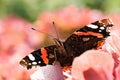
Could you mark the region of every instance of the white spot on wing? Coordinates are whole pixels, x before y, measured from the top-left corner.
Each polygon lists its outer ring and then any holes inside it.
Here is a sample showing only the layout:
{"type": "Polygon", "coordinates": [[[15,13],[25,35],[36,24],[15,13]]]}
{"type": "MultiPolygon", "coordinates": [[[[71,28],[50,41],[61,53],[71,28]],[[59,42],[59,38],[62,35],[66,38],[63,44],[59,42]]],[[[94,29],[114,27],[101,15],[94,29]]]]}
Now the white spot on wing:
{"type": "Polygon", "coordinates": [[[32,62],[33,65],[36,65],[38,63],[36,62],[32,62]]]}
{"type": "Polygon", "coordinates": [[[90,24],[86,26],[92,28],[94,29],[97,29],[99,27],[96,25],[90,24]]]}
{"type": "Polygon", "coordinates": [[[31,65],[31,63],[28,63],[28,65],[31,65]]]}
{"type": "Polygon", "coordinates": [[[40,63],[41,63],[41,61],[37,62],[40,63]]]}
{"type": "Polygon", "coordinates": [[[100,29],[99,32],[102,32],[100,29]]]}
{"type": "Polygon", "coordinates": [[[104,27],[100,27],[101,31],[102,30],[106,29],[104,27]]]}
{"type": "Polygon", "coordinates": [[[30,60],[34,61],[35,59],[35,57],[31,54],[28,55],[28,56],[30,60]]]}

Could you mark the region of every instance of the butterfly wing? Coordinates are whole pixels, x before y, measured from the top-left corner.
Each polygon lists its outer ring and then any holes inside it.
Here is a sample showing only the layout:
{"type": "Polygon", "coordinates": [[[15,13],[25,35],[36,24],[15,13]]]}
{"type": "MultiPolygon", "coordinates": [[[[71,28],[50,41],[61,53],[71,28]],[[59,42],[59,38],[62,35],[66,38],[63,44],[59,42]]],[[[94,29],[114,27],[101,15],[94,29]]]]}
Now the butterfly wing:
{"type": "Polygon", "coordinates": [[[55,54],[57,53],[56,48],[57,48],[56,45],[50,45],[52,46],[48,46],[34,51],[29,54],[23,58],[20,62],[20,64],[28,69],[30,69],[34,66],[44,66],[48,64],[52,64],[55,60],[55,54]]]}
{"type": "Polygon", "coordinates": [[[109,33],[108,28],[113,26],[113,24],[111,20],[109,19],[102,19],[102,20],[94,22],[88,25],[87,25],[80,29],[76,31],[69,37],[67,39],[64,43],[64,45],[68,54],[68,55],[72,55],[76,57],[77,56],[78,56],[87,50],[93,49],[97,49],[101,48],[104,42],[106,37],[108,37],[110,32],[109,33]]]}

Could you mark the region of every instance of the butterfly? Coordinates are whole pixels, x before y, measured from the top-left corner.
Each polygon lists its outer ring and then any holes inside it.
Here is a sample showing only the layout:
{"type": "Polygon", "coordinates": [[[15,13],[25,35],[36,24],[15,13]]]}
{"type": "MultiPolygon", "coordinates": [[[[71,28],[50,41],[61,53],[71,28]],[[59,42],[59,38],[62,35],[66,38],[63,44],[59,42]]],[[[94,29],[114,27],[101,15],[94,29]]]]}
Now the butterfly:
{"type": "Polygon", "coordinates": [[[54,40],[56,44],[55,45],[51,45],[46,47],[43,47],[39,49],[32,52],[26,56],[20,61],[20,65],[24,66],[25,67],[28,69],[30,69],[34,66],[42,66],[51,65],[56,61],[58,61],[60,63],[61,67],[70,66],[71,66],[74,58],[81,55],[84,52],[91,49],[101,49],[103,44],[104,44],[105,40],[109,35],[110,37],[110,33],[109,28],[113,26],[113,21],[112,23],[111,19],[101,19],[103,20],[96,21],[92,23],[85,26],[84,26],[78,30],[77,30],[74,32],[63,42],[55,38],[54,40]]]}

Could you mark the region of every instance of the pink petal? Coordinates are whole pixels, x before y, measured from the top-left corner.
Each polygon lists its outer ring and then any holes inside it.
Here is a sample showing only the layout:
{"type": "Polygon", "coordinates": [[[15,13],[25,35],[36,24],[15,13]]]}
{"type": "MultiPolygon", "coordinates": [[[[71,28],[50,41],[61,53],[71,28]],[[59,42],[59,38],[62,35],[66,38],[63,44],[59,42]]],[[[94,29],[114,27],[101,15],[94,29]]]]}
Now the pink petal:
{"type": "Polygon", "coordinates": [[[63,76],[61,68],[59,64],[60,63],[56,63],[53,65],[49,65],[42,67],[35,72],[31,75],[31,80],[63,80],[63,76]]]}
{"type": "Polygon", "coordinates": [[[120,63],[119,65],[115,70],[115,78],[116,80],[120,80],[120,63]]]}
{"type": "Polygon", "coordinates": [[[114,61],[111,55],[105,53],[100,51],[91,50],[89,51],[88,51],[84,53],[80,56],[76,58],[75,59],[73,63],[72,74],[73,79],[78,80],[84,80],[86,79],[93,80],[93,77],[94,79],[96,75],[97,80],[101,79],[104,80],[108,80],[106,79],[112,80],[113,78],[112,74],[114,65],[114,61]]]}

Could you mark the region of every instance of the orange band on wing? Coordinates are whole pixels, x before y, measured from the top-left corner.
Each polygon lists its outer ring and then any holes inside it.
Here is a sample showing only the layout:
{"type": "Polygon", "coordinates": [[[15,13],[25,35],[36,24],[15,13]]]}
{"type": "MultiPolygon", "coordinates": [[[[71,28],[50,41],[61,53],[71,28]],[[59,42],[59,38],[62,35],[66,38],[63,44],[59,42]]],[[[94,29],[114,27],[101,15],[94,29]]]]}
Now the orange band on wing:
{"type": "Polygon", "coordinates": [[[46,65],[47,63],[48,65],[49,61],[47,57],[48,56],[47,51],[43,48],[41,48],[41,54],[43,55],[40,56],[43,60],[46,65]]]}
{"type": "Polygon", "coordinates": [[[88,31],[90,32],[74,32],[74,34],[79,36],[83,35],[86,36],[90,35],[95,36],[99,38],[102,38],[103,36],[103,35],[99,33],[92,32],[88,31]]]}
{"type": "Polygon", "coordinates": [[[98,41],[98,44],[96,49],[101,49],[103,45],[105,42],[105,40],[100,40],[102,41],[98,41]]]}

